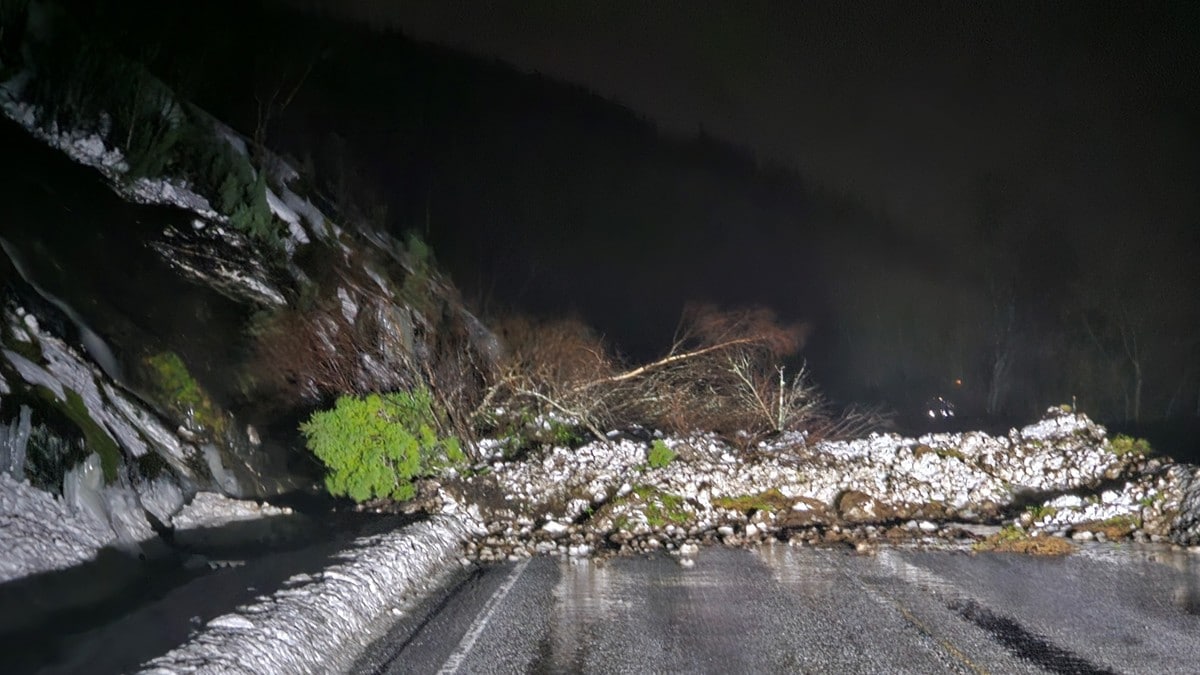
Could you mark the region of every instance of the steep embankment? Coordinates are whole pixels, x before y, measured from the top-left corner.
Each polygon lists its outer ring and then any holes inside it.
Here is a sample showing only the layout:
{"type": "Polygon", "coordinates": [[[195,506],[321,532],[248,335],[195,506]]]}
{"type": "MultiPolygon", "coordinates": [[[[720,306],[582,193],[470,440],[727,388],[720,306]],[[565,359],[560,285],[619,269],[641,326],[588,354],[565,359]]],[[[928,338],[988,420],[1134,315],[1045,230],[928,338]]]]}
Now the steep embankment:
{"type": "Polygon", "coordinates": [[[17,554],[5,556],[0,581],[75,565],[107,548],[153,556],[162,552],[157,540],[176,531],[175,517],[199,490],[257,499],[286,492],[315,489],[316,467],[296,442],[295,420],[334,392],[396,389],[422,379],[450,354],[473,363],[487,363],[494,338],[462,306],[452,285],[440,275],[421,246],[329,216],[305,193],[301,176],[263,148],[252,154],[244,137],[184,102],[139,70],[163,123],[188,139],[160,147],[162,174],[142,175],[114,142],[111,118],[78,118],[78,128],[62,124],[63,110],[50,111],[29,102],[27,93],[39,90],[40,64],[27,55],[0,85],[0,132],[7,150],[0,208],[5,221],[0,266],[0,493],[0,548],[17,554]],[[211,192],[214,179],[188,173],[198,165],[218,173],[219,192],[211,192]]]}

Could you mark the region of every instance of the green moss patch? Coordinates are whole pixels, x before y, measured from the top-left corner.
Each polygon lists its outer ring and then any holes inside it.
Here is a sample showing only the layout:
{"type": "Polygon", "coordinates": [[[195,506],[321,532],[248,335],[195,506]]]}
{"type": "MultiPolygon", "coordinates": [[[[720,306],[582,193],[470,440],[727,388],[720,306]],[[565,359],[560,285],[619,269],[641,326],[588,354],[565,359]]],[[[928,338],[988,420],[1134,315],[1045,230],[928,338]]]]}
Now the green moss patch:
{"type": "Polygon", "coordinates": [[[1147,456],[1153,452],[1151,445],[1146,439],[1135,438],[1125,435],[1118,435],[1110,440],[1108,443],[1109,450],[1119,457],[1131,455],[1138,456],[1147,456]]]}
{"type": "Polygon", "coordinates": [[[720,497],[712,500],[713,505],[719,508],[743,512],[749,515],[759,511],[780,512],[788,510],[794,502],[782,494],[778,489],[773,488],[755,495],[746,495],[727,497],[720,497]]]}
{"type": "MultiPolygon", "coordinates": [[[[693,515],[685,499],[681,496],[663,491],[650,486],[640,485],[634,487],[632,492],[615,505],[635,505],[641,508],[647,524],[656,529],[672,524],[680,527],[691,522],[693,515]]],[[[614,526],[619,530],[628,529],[628,518],[621,516],[614,520],[614,526]]]]}
{"type": "MultiPolygon", "coordinates": [[[[62,408],[63,413],[79,428],[84,437],[87,447],[99,454],[101,458],[101,465],[106,482],[115,481],[122,454],[118,445],[108,432],[91,417],[81,396],[73,390],[65,389],[66,401],[62,408]]],[[[53,394],[47,390],[47,394],[53,398],[53,394]]]]}
{"type": "Polygon", "coordinates": [[[225,418],[207,394],[190,373],[183,361],[175,352],[165,351],[144,359],[145,372],[151,387],[153,396],[173,414],[182,420],[192,422],[204,430],[211,431],[215,436],[224,433],[226,423],[225,418]]]}

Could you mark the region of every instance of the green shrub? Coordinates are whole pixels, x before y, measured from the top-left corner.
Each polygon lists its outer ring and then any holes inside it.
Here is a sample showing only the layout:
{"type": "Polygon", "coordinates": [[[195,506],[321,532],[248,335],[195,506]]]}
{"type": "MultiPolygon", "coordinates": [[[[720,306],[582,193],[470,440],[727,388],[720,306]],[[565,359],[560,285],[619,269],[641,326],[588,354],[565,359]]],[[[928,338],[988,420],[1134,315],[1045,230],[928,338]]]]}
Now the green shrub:
{"type": "Polygon", "coordinates": [[[240,153],[218,136],[202,112],[189,108],[190,121],[179,143],[179,168],[184,177],[191,181],[197,192],[208,199],[216,211],[229,217],[232,227],[250,236],[273,243],[278,240],[282,225],[273,219],[266,200],[266,182],[265,171],[256,173],[248,158],[240,153]]]}
{"type": "Polygon", "coordinates": [[[434,474],[445,467],[463,462],[465,457],[455,437],[439,438],[435,430],[436,420],[430,393],[425,388],[409,392],[364,396],[341,396],[333,409],[315,413],[300,427],[309,448],[327,467],[326,488],[334,496],[348,496],[358,502],[378,497],[405,500],[415,496],[414,479],[434,474]]]}
{"type": "Polygon", "coordinates": [[[659,469],[667,466],[677,457],[676,453],[661,440],[656,439],[652,443],[648,455],[647,462],[649,467],[653,469],[659,469]]]}
{"type": "Polygon", "coordinates": [[[107,145],[121,149],[128,166],[127,178],[162,175],[170,170],[174,154],[173,150],[180,139],[185,118],[173,91],[152,75],[142,63],[119,54],[106,45],[82,35],[73,36],[68,34],[50,42],[36,44],[34,60],[35,75],[28,93],[32,101],[40,107],[43,127],[55,123],[65,128],[103,131],[107,145]]]}
{"type": "Polygon", "coordinates": [[[555,419],[551,419],[548,424],[550,437],[555,445],[566,447],[573,447],[579,445],[584,439],[580,429],[570,424],[555,419]]]}
{"type": "Polygon", "coordinates": [[[243,186],[242,201],[238,202],[228,214],[230,219],[230,224],[236,229],[252,237],[266,241],[275,241],[279,235],[279,230],[272,217],[267,204],[265,174],[261,171],[258,178],[252,182],[243,186]]]}
{"type": "Polygon", "coordinates": [[[1136,439],[1126,435],[1119,435],[1109,441],[1109,448],[1117,457],[1122,457],[1131,454],[1141,456],[1146,456],[1152,453],[1152,448],[1149,442],[1144,439],[1136,439]]]}

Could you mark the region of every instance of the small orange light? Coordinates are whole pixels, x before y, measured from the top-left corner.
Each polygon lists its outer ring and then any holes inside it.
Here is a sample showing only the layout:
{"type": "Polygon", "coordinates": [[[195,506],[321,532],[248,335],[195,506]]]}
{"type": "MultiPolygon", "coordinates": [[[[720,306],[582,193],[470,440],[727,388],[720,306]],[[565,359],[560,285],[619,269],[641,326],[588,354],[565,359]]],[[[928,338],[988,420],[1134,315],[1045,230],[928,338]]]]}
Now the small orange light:
{"type": "Polygon", "coordinates": [[[956,386],[962,386],[962,379],[957,379],[954,381],[955,385],[956,386]]]}

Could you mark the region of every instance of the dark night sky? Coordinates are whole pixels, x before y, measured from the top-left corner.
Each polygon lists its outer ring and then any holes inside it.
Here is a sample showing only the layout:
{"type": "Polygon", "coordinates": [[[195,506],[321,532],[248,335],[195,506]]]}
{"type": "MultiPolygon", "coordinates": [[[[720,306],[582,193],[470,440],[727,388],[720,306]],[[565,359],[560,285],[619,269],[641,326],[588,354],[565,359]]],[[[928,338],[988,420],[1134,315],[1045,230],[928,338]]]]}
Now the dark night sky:
{"type": "MultiPolygon", "coordinates": [[[[965,377],[960,395],[973,409],[1024,415],[1071,396],[1113,418],[1200,413],[1200,39],[1200,3],[1010,3],[680,2],[500,0],[489,2],[282,0],[584,87],[633,111],[680,140],[709,135],[797,173],[795,193],[839,206],[823,215],[754,196],[728,212],[721,198],[697,197],[691,208],[710,208],[726,236],[675,238],[685,246],[624,257],[665,271],[640,283],[602,277],[609,307],[569,283],[576,268],[568,264],[545,284],[569,302],[575,300],[602,332],[614,331],[619,345],[652,333],[646,317],[673,313],[651,299],[697,292],[688,261],[721,271],[709,281],[816,325],[805,355],[826,368],[815,375],[843,400],[918,398],[965,377]],[[1131,359],[1121,330],[1133,327],[1142,343],[1131,359]],[[1134,402],[1144,376],[1145,401],[1134,402]]],[[[603,171],[603,166],[581,156],[579,172],[603,171]]],[[[760,194],[730,189],[727,201],[760,194]]],[[[582,222],[606,236],[602,219],[582,222]]],[[[553,260],[521,260],[531,268],[553,260]]],[[[634,204],[637,195],[613,195],[634,204]]]]}
{"type": "MultiPolygon", "coordinates": [[[[588,87],[643,114],[666,130],[693,135],[699,128],[799,170],[807,180],[850,196],[920,236],[953,237],[963,223],[979,220],[983,185],[997,186],[1006,216],[1056,223],[1074,236],[1089,233],[1162,232],[1185,237],[1197,223],[1200,145],[1200,5],[1193,3],[1033,3],[1027,4],[935,3],[631,2],[588,3],[511,0],[484,3],[360,0],[335,6],[374,25],[398,28],[412,37],[459,48],[588,87]]],[[[1086,237],[1106,248],[1115,239],[1086,237]]]]}

